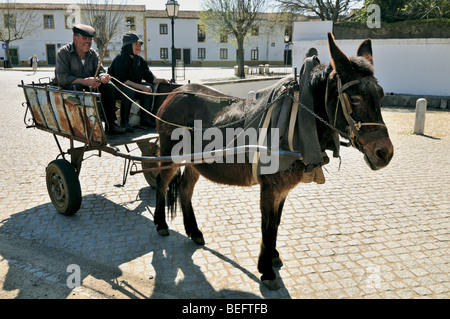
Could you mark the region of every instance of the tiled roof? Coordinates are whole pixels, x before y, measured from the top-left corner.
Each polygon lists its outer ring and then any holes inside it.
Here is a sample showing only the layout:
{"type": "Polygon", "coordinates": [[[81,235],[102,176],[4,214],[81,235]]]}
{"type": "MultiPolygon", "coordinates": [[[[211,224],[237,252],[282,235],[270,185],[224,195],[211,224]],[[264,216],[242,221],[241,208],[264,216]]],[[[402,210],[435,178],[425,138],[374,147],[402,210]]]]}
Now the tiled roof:
{"type": "MultiPolygon", "coordinates": [[[[66,10],[68,6],[74,4],[66,3],[55,4],[49,3],[9,3],[11,4],[4,3],[0,3],[0,9],[4,9],[11,6],[15,9],[20,10],[66,10]]],[[[145,18],[167,18],[167,14],[165,10],[146,10],[146,5],[113,5],[108,7],[114,10],[124,11],[145,12],[145,18]]],[[[177,18],[186,19],[199,19],[200,15],[200,11],[188,11],[180,10],[177,18]]],[[[260,13],[257,19],[263,20],[267,20],[272,19],[280,13],[260,13]]],[[[310,20],[312,19],[302,15],[295,15],[289,20],[294,21],[303,21],[310,20]]],[[[82,4],[79,6],[83,9],[87,5],[82,4]]]]}
{"type": "MultiPolygon", "coordinates": [[[[74,4],[66,3],[57,4],[47,3],[8,3],[10,4],[4,3],[0,3],[0,9],[4,9],[9,7],[18,10],[32,9],[33,10],[66,10],[68,6],[74,4]]],[[[145,5],[111,5],[107,6],[113,10],[124,11],[133,11],[142,12],[146,11],[145,5]]],[[[82,8],[87,6],[82,4],[78,6],[82,8]]]]}
{"type": "MultiPolygon", "coordinates": [[[[147,10],[145,16],[148,18],[168,18],[167,14],[165,10],[147,10]]],[[[178,18],[191,19],[198,19],[200,14],[200,11],[184,11],[180,10],[178,16],[178,18]]]]}

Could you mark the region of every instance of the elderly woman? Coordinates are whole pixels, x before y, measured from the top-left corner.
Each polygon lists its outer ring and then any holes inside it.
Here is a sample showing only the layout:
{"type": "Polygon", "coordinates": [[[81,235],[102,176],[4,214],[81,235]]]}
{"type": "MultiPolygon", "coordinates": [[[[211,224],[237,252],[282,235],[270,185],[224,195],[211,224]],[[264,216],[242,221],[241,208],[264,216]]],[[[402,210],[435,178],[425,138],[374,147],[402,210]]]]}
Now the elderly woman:
{"type": "MultiPolygon", "coordinates": [[[[123,43],[121,51],[113,60],[108,70],[109,74],[121,82],[140,91],[151,93],[153,84],[160,83],[170,83],[167,79],[156,78],[150,70],[146,61],[139,55],[143,41],[135,33],[129,32],[123,36],[123,43]],[[142,82],[144,80],[147,82],[142,82]]],[[[132,99],[137,98],[141,100],[141,106],[146,110],[150,112],[152,99],[151,95],[137,92],[119,84],[119,89],[132,99]]],[[[132,102],[121,94],[121,108],[120,110],[121,124],[129,133],[134,130],[129,123],[129,119],[132,102]]],[[[141,111],[141,116],[140,125],[147,127],[155,126],[154,121],[147,112],[141,111]]]]}

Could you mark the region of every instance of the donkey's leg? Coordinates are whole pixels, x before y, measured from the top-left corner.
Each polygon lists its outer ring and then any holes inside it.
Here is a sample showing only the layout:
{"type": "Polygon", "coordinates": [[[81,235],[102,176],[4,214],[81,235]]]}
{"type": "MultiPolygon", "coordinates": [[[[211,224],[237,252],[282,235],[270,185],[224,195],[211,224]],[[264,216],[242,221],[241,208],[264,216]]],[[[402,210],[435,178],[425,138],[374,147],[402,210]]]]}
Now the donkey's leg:
{"type": "Polygon", "coordinates": [[[280,261],[278,253],[276,249],[276,242],[278,226],[280,222],[281,215],[281,211],[286,195],[282,195],[274,189],[274,185],[262,182],[261,187],[260,202],[262,217],[262,238],[261,249],[258,264],[258,269],[261,274],[262,272],[261,280],[269,289],[274,290],[279,289],[280,287],[273,269],[273,263],[280,261]]]}
{"type": "Polygon", "coordinates": [[[195,185],[199,178],[199,174],[194,168],[190,167],[186,167],[181,178],[179,185],[179,192],[180,202],[182,209],[185,229],[187,234],[196,244],[200,245],[204,245],[205,243],[202,232],[198,228],[195,216],[192,205],[192,197],[195,185]]]}
{"type": "Polygon", "coordinates": [[[165,214],[166,198],[167,189],[170,182],[175,174],[177,170],[176,168],[172,169],[161,170],[156,179],[156,204],[154,218],[154,222],[156,226],[158,234],[162,236],[169,236],[168,226],[166,222],[165,214]]]}
{"type": "MultiPolygon", "coordinates": [[[[279,253],[276,248],[276,236],[275,238],[275,245],[274,249],[272,253],[272,263],[273,267],[275,267],[279,268],[283,266],[283,263],[279,256],[279,253]]],[[[278,207],[277,222],[277,231],[281,221],[282,212],[284,205],[286,197],[283,197],[285,198],[281,200],[278,207]]],[[[278,234],[274,235],[277,236],[277,235],[278,234]]]]}

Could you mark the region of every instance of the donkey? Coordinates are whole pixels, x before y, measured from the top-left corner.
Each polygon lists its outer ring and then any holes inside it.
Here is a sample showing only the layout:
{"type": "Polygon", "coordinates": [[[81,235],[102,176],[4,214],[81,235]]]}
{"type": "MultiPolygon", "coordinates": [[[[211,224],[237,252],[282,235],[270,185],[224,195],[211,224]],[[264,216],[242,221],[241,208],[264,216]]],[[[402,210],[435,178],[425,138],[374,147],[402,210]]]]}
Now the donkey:
{"type": "MultiPolygon", "coordinates": [[[[393,147],[381,114],[381,105],[384,93],[374,77],[371,39],[364,40],[358,48],[356,57],[348,58],[336,45],[333,35],[329,32],[328,39],[331,62],[330,66],[320,65],[313,70],[309,84],[313,93],[314,114],[326,120],[333,125],[325,125],[322,121],[316,120],[317,134],[323,152],[332,141],[333,135],[337,132],[350,140],[352,145],[364,154],[365,160],[372,170],[380,169],[388,165],[393,156],[393,147]]],[[[191,201],[195,184],[201,175],[213,182],[231,185],[244,186],[260,185],[260,207],[262,218],[262,240],[257,270],[262,274],[261,280],[270,289],[280,289],[273,267],[282,267],[282,262],[276,247],[277,230],[280,223],[283,208],[288,192],[304,179],[306,165],[300,160],[295,160],[289,169],[271,174],[258,176],[256,180],[252,175],[252,165],[248,161],[244,163],[202,163],[186,166],[182,172],[171,163],[160,163],[160,170],[156,183],[156,204],[154,220],[158,233],[163,236],[169,235],[168,228],[165,218],[166,195],[172,194],[179,199],[182,210],[185,229],[188,236],[197,244],[201,245],[205,244],[202,232],[198,228],[191,201]]],[[[195,120],[202,120],[203,127],[243,127],[245,119],[249,111],[246,101],[233,98],[208,87],[197,84],[188,84],[174,90],[177,94],[170,95],[158,111],[157,131],[160,137],[160,156],[170,156],[172,149],[178,141],[172,139],[172,133],[178,126],[193,127],[195,120]]],[[[177,199],[166,197],[172,209],[177,199]]]]}

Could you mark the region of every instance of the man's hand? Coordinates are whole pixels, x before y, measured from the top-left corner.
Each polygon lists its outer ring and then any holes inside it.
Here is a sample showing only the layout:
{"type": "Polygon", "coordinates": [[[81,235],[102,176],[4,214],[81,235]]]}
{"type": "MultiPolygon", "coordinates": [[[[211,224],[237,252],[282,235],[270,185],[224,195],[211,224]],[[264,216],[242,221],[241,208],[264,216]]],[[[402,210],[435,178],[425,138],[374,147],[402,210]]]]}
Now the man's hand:
{"type": "Polygon", "coordinates": [[[93,88],[98,88],[101,84],[102,83],[99,78],[89,77],[90,78],[86,78],[82,81],[82,85],[85,86],[89,86],[93,88]]]}

